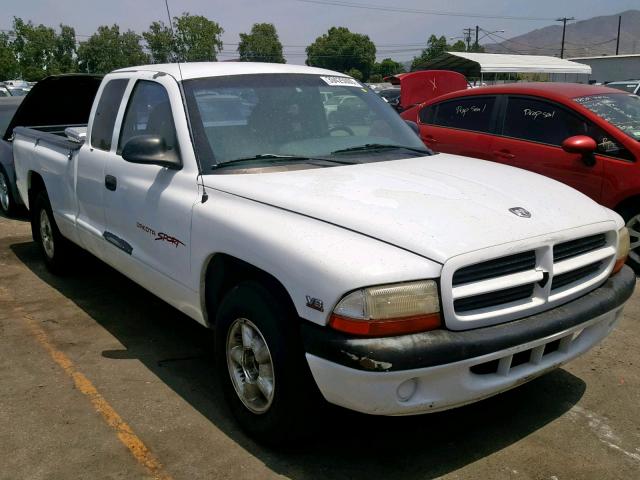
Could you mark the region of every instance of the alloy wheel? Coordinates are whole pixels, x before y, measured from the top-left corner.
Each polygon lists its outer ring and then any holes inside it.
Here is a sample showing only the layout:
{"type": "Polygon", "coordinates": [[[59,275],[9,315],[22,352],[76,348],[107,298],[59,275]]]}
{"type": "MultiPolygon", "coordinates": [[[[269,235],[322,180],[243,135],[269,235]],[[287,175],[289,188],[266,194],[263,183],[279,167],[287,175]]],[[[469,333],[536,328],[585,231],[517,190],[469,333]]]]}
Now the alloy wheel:
{"type": "Polygon", "coordinates": [[[54,245],[53,233],[50,220],[46,210],[42,209],[40,213],[40,236],[43,247],[46,255],[51,259],[54,257],[55,250],[54,245]]]}
{"type": "Polygon", "coordinates": [[[273,401],[275,389],[275,381],[272,357],[264,337],[256,325],[246,318],[237,318],[231,325],[228,332],[226,346],[227,365],[234,389],[242,402],[252,413],[263,414],[268,410],[273,401]]]}

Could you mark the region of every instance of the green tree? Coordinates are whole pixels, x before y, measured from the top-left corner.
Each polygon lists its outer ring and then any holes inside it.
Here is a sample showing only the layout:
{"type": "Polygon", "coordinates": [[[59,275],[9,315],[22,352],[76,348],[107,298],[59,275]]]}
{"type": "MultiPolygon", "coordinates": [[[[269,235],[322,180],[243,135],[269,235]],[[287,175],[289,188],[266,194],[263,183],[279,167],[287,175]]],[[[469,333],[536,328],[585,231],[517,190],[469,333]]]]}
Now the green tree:
{"type": "Polygon", "coordinates": [[[257,23],[253,25],[249,34],[244,33],[240,33],[240,42],[238,48],[241,61],[263,62],[286,63],[283,54],[283,48],[274,25],[270,23],[257,23]]]}
{"type": "Polygon", "coordinates": [[[13,79],[19,76],[19,67],[13,46],[9,40],[9,34],[0,31],[0,80],[7,79],[13,79]]]}
{"type": "Polygon", "coordinates": [[[404,72],[404,68],[402,64],[398,62],[394,61],[390,58],[384,58],[380,63],[375,63],[372,70],[372,74],[378,75],[382,78],[404,72]]]}
{"type": "Polygon", "coordinates": [[[448,51],[459,52],[463,52],[467,51],[467,47],[464,41],[460,40],[459,40],[451,46],[447,46],[446,50],[448,51]]]}
{"type": "Polygon", "coordinates": [[[155,21],[149,26],[149,30],[143,33],[142,34],[146,42],[151,55],[152,61],[155,63],[171,63],[175,58],[175,52],[173,36],[170,28],[163,21],[155,21]]]}
{"type": "Polygon", "coordinates": [[[131,30],[121,33],[118,25],[114,24],[113,26],[100,26],[96,32],[86,42],[82,42],[78,50],[78,63],[80,71],[92,73],[107,73],[115,69],[136,65],[144,64],[149,62],[149,56],[144,53],[140,42],[142,37],[131,30]]]}
{"type": "Polygon", "coordinates": [[[221,36],[224,31],[222,27],[214,21],[210,20],[203,16],[191,15],[186,11],[181,17],[174,17],[174,27],[176,38],[175,44],[177,57],[180,61],[186,62],[207,61],[217,61],[217,53],[219,53],[223,47],[221,36]]]}
{"type": "Polygon", "coordinates": [[[60,34],[57,34],[54,53],[55,67],[58,73],[70,73],[76,71],[77,63],[75,58],[76,54],[76,40],[75,31],[73,27],[60,24],[60,34]]]}
{"type": "Polygon", "coordinates": [[[36,26],[31,22],[25,22],[20,18],[14,16],[13,31],[14,38],[12,45],[19,68],[20,76],[26,80],[39,80],[48,75],[71,71],[75,71],[75,30],[71,27],[60,24],[60,35],[54,29],[41,24],[36,26]]]}
{"type": "Polygon", "coordinates": [[[415,70],[428,61],[446,52],[448,47],[446,39],[444,36],[438,37],[431,35],[428,40],[426,48],[422,51],[420,55],[414,58],[411,65],[411,70],[415,70]]]}
{"type": "Polygon", "coordinates": [[[356,79],[357,80],[363,81],[363,75],[361,71],[355,68],[351,68],[345,73],[348,75],[356,79]]]}
{"type": "Polygon", "coordinates": [[[310,45],[306,49],[307,57],[306,64],[343,72],[347,72],[354,68],[360,72],[364,81],[368,79],[375,62],[376,48],[374,44],[367,35],[353,33],[344,27],[331,27],[327,33],[319,37],[310,45]]]}

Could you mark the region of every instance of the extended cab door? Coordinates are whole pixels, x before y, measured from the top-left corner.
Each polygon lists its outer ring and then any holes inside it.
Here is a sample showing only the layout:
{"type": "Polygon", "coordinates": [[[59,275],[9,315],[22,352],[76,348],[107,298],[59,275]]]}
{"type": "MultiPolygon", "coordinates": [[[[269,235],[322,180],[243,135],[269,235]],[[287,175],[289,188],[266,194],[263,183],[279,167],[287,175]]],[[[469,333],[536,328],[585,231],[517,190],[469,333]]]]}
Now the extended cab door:
{"type": "Polygon", "coordinates": [[[561,147],[562,142],[571,136],[582,135],[597,137],[595,127],[581,117],[563,106],[544,99],[522,96],[508,96],[498,127],[498,134],[494,139],[490,149],[494,161],[511,165],[532,171],[550,177],[573,187],[595,200],[600,202],[602,186],[603,160],[596,155],[596,164],[589,165],[581,154],[567,153],[561,147]]]}
{"type": "Polygon", "coordinates": [[[112,78],[105,81],[98,92],[97,105],[90,116],[90,129],[86,143],[81,148],[77,155],[76,196],[78,204],[76,220],[78,237],[83,246],[100,258],[104,258],[104,239],[103,235],[106,228],[106,222],[104,206],[104,173],[105,163],[110,157],[117,141],[117,135],[114,129],[120,105],[129,82],[128,78],[112,78]]]}
{"type": "Polygon", "coordinates": [[[476,95],[467,97],[462,97],[426,106],[419,112],[420,137],[427,146],[435,151],[461,155],[484,159],[490,159],[489,149],[491,141],[490,134],[494,131],[496,96],[485,96],[476,95]]]}
{"type": "Polygon", "coordinates": [[[109,242],[110,260],[118,268],[143,284],[147,284],[150,277],[154,282],[168,280],[188,285],[190,271],[191,225],[192,208],[197,200],[197,166],[185,161],[180,169],[173,169],[151,164],[138,164],[125,161],[121,155],[124,145],[134,137],[142,135],[160,135],[169,147],[175,149],[181,157],[191,148],[183,105],[177,83],[172,77],[149,72],[136,74],[137,78],[130,86],[125,100],[126,108],[121,109],[117,124],[120,132],[116,150],[106,161],[104,173],[104,200],[107,224],[105,238],[109,242]],[[176,134],[176,123],[180,128],[182,135],[176,134]]]}

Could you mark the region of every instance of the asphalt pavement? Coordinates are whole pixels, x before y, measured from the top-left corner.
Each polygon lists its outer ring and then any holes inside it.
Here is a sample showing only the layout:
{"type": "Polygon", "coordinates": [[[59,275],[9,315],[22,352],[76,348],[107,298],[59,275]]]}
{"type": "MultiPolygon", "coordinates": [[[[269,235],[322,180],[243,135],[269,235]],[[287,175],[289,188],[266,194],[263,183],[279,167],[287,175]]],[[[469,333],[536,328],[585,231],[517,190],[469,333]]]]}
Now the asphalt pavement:
{"type": "Polygon", "coordinates": [[[238,429],[225,405],[212,369],[209,332],[90,255],[81,256],[73,274],[57,278],[45,270],[25,219],[12,220],[0,217],[0,479],[126,479],[149,478],[180,479],[408,479],[640,479],[640,294],[637,288],[619,325],[602,344],[570,364],[514,390],[470,406],[432,415],[396,418],[372,417],[335,409],[313,441],[285,450],[271,450],[254,443],[238,429]]]}

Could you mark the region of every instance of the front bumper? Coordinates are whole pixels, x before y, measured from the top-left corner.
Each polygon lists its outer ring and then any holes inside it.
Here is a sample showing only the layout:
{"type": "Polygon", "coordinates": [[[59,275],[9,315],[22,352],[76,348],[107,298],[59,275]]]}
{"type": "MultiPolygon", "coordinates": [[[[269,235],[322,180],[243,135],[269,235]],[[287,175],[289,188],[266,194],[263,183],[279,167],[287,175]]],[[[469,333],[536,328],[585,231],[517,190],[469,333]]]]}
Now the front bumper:
{"type": "Polygon", "coordinates": [[[621,272],[607,280],[602,286],[580,298],[551,310],[504,324],[473,330],[457,332],[441,330],[397,337],[368,339],[349,337],[335,331],[305,323],[302,330],[309,365],[313,376],[321,392],[329,402],[366,413],[386,415],[416,414],[453,408],[491,396],[526,382],[584,353],[608,335],[621,316],[623,305],[633,292],[636,277],[629,267],[624,267],[621,272]]]}

